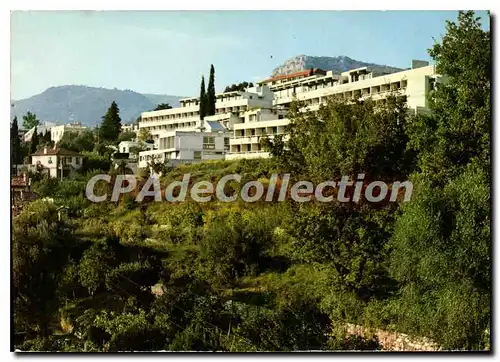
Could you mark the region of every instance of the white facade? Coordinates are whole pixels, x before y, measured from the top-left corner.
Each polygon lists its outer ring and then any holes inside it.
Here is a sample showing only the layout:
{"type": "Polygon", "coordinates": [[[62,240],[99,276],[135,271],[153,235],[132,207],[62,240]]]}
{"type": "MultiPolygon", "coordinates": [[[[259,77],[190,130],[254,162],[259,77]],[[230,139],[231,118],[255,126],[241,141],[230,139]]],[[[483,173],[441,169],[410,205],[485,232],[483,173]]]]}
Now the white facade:
{"type": "Polygon", "coordinates": [[[131,141],[123,141],[118,144],[118,148],[117,152],[122,153],[130,153],[132,148],[136,148],[141,146],[147,149],[153,149],[154,145],[150,143],[145,142],[131,141]]]}
{"type": "Polygon", "coordinates": [[[72,123],[64,125],[55,126],[51,127],[51,140],[55,143],[57,144],[62,138],[65,132],[81,132],[87,130],[86,126],[81,125],[81,123],[75,122],[76,123],[72,123]]]}
{"type": "MultiPolygon", "coordinates": [[[[38,135],[39,134],[45,134],[46,131],[50,131],[52,127],[56,126],[56,124],[54,123],[48,122],[44,122],[36,127],[38,135]]],[[[24,132],[23,138],[24,142],[31,142],[31,139],[35,130],[35,127],[33,127],[25,133],[24,132]]]]}
{"type": "Polygon", "coordinates": [[[139,125],[137,124],[124,124],[123,126],[122,124],[121,131],[124,132],[133,132],[137,135],[139,131],[139,125]]]}
{"type": "Polygon", "coordinates": [[[425,65],[418,68],[377,76],[366,67],[352,70],[336,75],[329,71],[325,75],[321,74],[299,77],[290,76],[292,79],[288,81],[281,76],[278,80],[270,79],[260,83],[261,85],[268,84],[274,95],[273,107],[276,115],[274,119],[264,118],[252,123],[250,119],[246,117],[244,123],[234,125],[232,129],[233,135],[230,141],[230,151],[225,159],[268,157],[268,153],[261,150],[260,140],[264,134],[273,137],[277,135],[284,135],[286,141],[285,127],[289,124],[289,120],[283,116],[294,99],[302,101],[307,110],[313,111],[318,109],[320,105],[325,103],[327,98],[334,95],[339,95],[346,99],[363,99],[370,98],[376,102],[381,101],[390,94],[397,94],[405,97],[409,108],[415,112],[427,111],[428,103],[427,97],[435,82],[440,80],[433,66],[425,65]]]}
{"type": "MultiPolygon", "coordinates": [[[[205,120],[220,121],[226,128],[230,128],[231,124],[244,122],[244,112],[251,109],[264,108],[272,108],[273,99],[273,95],[268,86],[258,86],[247,89],[245,92],[238,91],[216,94],[216,115],[205,117],[205,120]]],[[[139,125],[139,129],[145,128],[150,132],[154,139],[158,139],[160,131],[168,131],[179,130],[194,131],[202,126],[200,123],[198,97],[180,99],[181,107],[165,110],[146,112],[142,113],[139,125]]]]}
{"type": "Polygon", "coordinates": [[[32,165],[36,167],[41,166],[43,167],[43,172],[47,172],[52,177],[58,177],[58,169],[60,176],[61,165],[65,172],[71,172],[71,170],[79,170],[83,165],[83,157],[76,152],[63,149],[54,149],[45,147],[43,150],[37,152],[32,155],[32,165]]]}
{"type": "Polygon", "coordinates": [[[158,141],[158,148],[153,150],[145,151],[139,153],[139,167],[144,168],[153,160],[171,165],[188,162],[199,162],[205,160],[210,160],[223,159],[228,147],[229,135],[223,132],[217,133],[211,132],[189,131],[170,131],[162,134],[158,141]]]}
{"type": "Polygon", "coordinates": [[[223,159],[229,148],[229,139],[231,135],[228,131],[236,125],[245,122],[246,112],[250,110],[267,109],[272,110],[273,95],[268,86],[257,86],[249,88],[245,91],[236,91],[216,94],[216,115],[206,116],[202,122],[199,115],[199,101],[197,97],[180,99],[181,107],[165,110],[146,112],[142,114],[138,129],[146,129],[151,134],[154,141],[154,150],[140,152],[139,167],[146,167],[148,162],[155,158],[167,163],[186,162],[197,162],[202,160],[223,159]]]}

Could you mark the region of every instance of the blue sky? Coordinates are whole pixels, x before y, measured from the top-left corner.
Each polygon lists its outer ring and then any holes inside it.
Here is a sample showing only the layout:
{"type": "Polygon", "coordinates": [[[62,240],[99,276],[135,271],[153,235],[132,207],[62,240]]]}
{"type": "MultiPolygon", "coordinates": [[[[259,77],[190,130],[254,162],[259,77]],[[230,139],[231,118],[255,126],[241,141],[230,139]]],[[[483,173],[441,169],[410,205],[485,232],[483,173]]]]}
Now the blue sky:
{"type": "MultiPolygon", "coordinates": [[[[216,91],[222,91],[226,85],[242,81],[256,81],[267,77],[275,66],[296,55],[331,56],[345,55],[358,60],[401,67],[409,67],[412,59],[430,60],[426,50],[433,44],[433,38],[439,39],[445,33],[445,20],[456,20],[456,11],[270,11],[221,11],[217,12],[195,11],[128,12],[122,11],[95,12],[85,11],[43,11],[22,12],[12,12],[11,23],[11,97],[17,100],[43,92],[47,87],[70,84],[78,84],[108,88],[131,89],[138,92],[190,96],[198,95],[201,74],[208,75],[210,63],[216,67],[216,91]]],[[[479,12],[485,22],[489,25],[485,12],[479,12]]]]}

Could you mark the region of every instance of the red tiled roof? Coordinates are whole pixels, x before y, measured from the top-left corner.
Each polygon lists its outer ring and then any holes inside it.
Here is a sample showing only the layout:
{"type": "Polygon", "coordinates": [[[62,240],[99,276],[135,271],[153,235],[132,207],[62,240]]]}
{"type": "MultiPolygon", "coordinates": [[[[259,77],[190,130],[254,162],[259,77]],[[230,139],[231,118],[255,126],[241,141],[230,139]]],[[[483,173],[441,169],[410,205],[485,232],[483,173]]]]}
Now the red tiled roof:
{"type": "Polygon", "coordinates": [[[76,156],[80,155],[79,153],[74,151],[63,148],[58,148],[56,149],[47,147],[46,152],[45,154],[44,149],[42,149],[32,154],[32,156],[57,155],[68,156],[76,156]]]}
{"type": "Polygon", "coordinates": [[[293,73],[289,74],[280,75],[273,77],[272,77],[261,82],[262,83],[267,83],[275,81],[280,80],[299,77],[305,77],[310,76],[318,73],[323,74],[323,75],[327,73],[323,70],[318,68],[313,68],[315,69],[310,69],[293,73]]]}
{"type": "Polygon", "coordinates": [[[15,176],[11,178],[11,186],[16,187],[23,187],[27,185],[27,183],[22,176],[15,176]]]}

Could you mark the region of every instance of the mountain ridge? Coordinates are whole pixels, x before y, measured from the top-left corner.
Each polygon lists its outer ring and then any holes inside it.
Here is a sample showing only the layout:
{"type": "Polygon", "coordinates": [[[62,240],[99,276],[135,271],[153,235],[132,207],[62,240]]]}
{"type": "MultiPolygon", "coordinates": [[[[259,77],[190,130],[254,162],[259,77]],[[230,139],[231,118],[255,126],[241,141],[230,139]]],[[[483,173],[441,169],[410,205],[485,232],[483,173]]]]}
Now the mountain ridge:
{"type": "Polygon", "coordinates": [[[139,93],[129,89],[121,90],[116,88],[112,89],[101,87],[95,87],[84,85],[64,85],[50,87],[40,93],[21,100],[11,100],[11,118],[16,116],[20,119],[29,111],[36,114],[38,119],[42,122],[46,121],[64,124],[73,121],[78,121],[87,126],[94,126],[100,123],[103,116],[113,101],[117,103],[123,123],[133,122],[142,112],[152,110],[158,103],[168,103],[174,107],[178,106],[182,96],[167,95],[144,93],[139,93]]]}
{"type": "Polygon", "coordinates": [[[344,55],[332,57],[328,56],[310,56],[302,54],[288,59],[284,62],[273,69],[271,76],[284,75],[313,68],[319,68],[326,71],[331,70],[336,74],[339,74],[346,71],[362,67],[370,67],[375,73],[386,74],[392,73],[404,70],[404,69],[391,66],[359,61],[344,55]]]}

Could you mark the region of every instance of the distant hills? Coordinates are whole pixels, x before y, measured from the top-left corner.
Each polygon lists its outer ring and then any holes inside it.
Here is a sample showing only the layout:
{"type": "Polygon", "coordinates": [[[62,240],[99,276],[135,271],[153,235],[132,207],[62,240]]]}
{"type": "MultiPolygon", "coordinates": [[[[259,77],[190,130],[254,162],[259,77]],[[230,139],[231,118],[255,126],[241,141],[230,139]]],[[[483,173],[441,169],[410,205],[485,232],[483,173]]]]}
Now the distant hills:
{"type": "Polygon", "coordinates": [[[317,56],[299,55],[287,60],[281,65],[275,68],[272,72],[272,76],[290,74],[296,72],[313,68],[319,68],[325,70],[332,70],[336,74],[349,70],[366,66],[371,68],[375,73],[386,74],[402,71],[403,69],[385,65],[376,64],[355,60],[346,56],[329,57],[327,56],[317,56]]]}
{"type": "Polygon", "coordinates": [[[120,115],[123,123],[134,121],[142,112],[154,109],[159,103],[168,103],[173,107],[179,106],[180,96],[149,94],[143,94],[128,90],[108,89],[77,85],[66,85],[64,86],[52,87],[39,94],[26,99],[12,101],[11,117],[17,116],[21,125],[22,123],[21,117],[29,111],[36,114],[39,120],[65,124],[71,121],[78,121],[88,126],[94,126],[101,122],[101,118],[106,112],[112,101],[116,101],[120,110],[120,115]]]}

